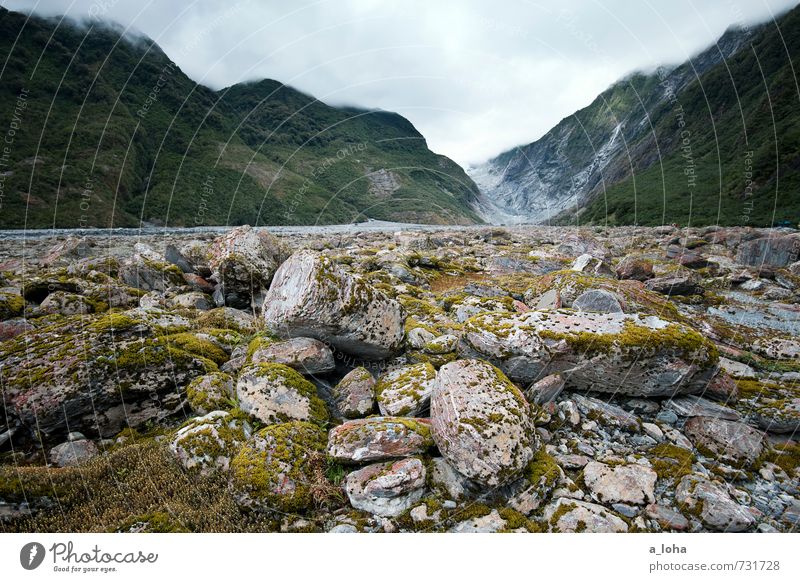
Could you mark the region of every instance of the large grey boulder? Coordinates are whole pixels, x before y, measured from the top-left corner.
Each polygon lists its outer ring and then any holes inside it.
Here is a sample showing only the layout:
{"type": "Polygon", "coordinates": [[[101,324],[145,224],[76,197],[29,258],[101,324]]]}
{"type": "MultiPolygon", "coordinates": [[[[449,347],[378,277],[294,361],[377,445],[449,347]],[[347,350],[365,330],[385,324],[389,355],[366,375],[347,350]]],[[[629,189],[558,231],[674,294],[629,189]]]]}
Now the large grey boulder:
{"type": "Polygon", "coordinates": [[[236,307],[247,307],[251,298],[269,285],[278,267],[288,254],[282,243],[275,237],[264,230],[257,230],[247,225],[235,228],[214,240],[208,251],[209,265],[219,285],[218,304],[236,307]]]}
{"type": "Polygon", "coordinates": [[[442,367],[437,374],[431,400],[431,416],[433,437],[444,458],[463,475],[484,485],[492,487],[504,484],[519,476],[532,458],[538,447],[529,405],[518,388],[511,383],[502,372],[487,362],[478,360],[458,360],[442,367]]]}
{"type": "Polygon", "coordinates": [[[724,486],[697,474],[690,474],[682,478],[676,490],[675,498],[679,509],[687,513],[697,515],[704,525],[713,531],[732,532],[739,532],[747,530],[755,523],[755,519],[746,506],[740,505],[735,501],[724,486]]]}
{"type": "Polygon", "coordinates": [[[736,258],[739,263],[750,266],[763,267],[763,266],[784,267],[796,261],[800,252],[800,234],[788,234],[761,238],[741,243],[738,248],[736,258]]]}
{"type": "Polygon", "coordinates": [[[348,475],[345,482],[345,490],[351,504],[354,508],[384,517],[395,516],[410,508],[421,499],[425,491],[426,469],[419,458],[409,458],[396,461],[369,465],[348,475]]]}
{"type": "Polygon", "coordinates": [[[686,421],[684,432],[687,436],[699,450],[723,461],[745,466],[753,466],[761,455],[764,447],[764,438],[761,432],[741,422],[725,420],[718,417],[695,416],[686,421]]]}
{"type": "Polygon", "coordinates": [[[654,397],[702,391],[709,380],[717,371],[718,354],[713,344],[697,332],[685,325],[666,321],[654,316],[617,313],[580,313],[564,309],[556,311],[520,313],[489,312],[467,320],[459,349],[463,357],[481,357],[497,365],[513,380],[526,384],[553,373],[563,372],[569,389],[592,390],[632,396],[654,397]]]}
{"type": "Polygon", "coordinates": [[[303,250],[294,254],[278,269],[264,301],[264,320],[275,332],[285,337],[303,336],[316,338],[333,346],[338,350],[365,359],[383,359],[397,352],[403,343],[405,315],[400,305],[359,277],[346,272],[320,253],[308,250],[303,250]]]}

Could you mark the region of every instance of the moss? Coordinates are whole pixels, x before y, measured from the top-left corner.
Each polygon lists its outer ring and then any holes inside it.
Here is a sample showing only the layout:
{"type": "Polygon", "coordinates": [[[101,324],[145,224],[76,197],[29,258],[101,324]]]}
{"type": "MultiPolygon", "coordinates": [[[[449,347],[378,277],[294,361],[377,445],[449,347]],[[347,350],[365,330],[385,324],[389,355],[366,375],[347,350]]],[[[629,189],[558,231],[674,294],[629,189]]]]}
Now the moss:
{"type": "Polygon", "coordinates": [[[186,388],[187,399],[192,409],[201,413],[207,413],[216,410],[227,410],[233,408],[236,404],[230,392],[233,386],[232,376],[219,372],[195,378],[186,388]]]}
{"type": "Polygon", "coordinates": [[[255,353],[260,349],[268,347],[278,341],[278,337],[269,332],[263,331],[255,335],[250,341],[248,345],[247,356],[246,355],[247,361],[251,361],[255,353]]]}
{"type": "Polygon", "coordinates": [[[202,312],[197,315],[197,322],[200,326],[212,328],[233,330],[242,333],[248,333],[252,331],[251,325],[240,325],[236,319],[226,316],[226,308],[216,308],[211,310],[202,312]]]}
{"type": "Polygon", "coordinates": [[[442,354],[431,354],[421,351],[406,351],[406,356],[410,364],[427,363],[431,365],[437,370],[446,364],[456,360],[458,356],[457,352],[449,352],[442,354]]]}
{"type": "Polygon", "coordinates": [[[437,316],[443,316],[444,312],[439,308],[427,301],[415,298],[408,295],[398,295],[397,300],[411,316],[414,316],[424,318],[433,318],[437,316]]]}
{"type": "Polygon", "coordinates": [[[760,460],[762,462],[767,461],[777,465],[787,473],[790,477],[794,475],[800,465],[800,443],[787,443],[783,444],[776,444],[765,453],[760,460]]]}
{"type": "Polygon", "coordinates": [[[246,495],[254,504],[255,508],[288,512],[298,512],[308,509],[313,501],[313,471],[311,465],[316,457],[324,459],[325,433],[316,425],[305,422],[296,421],[269,426],[261,430],[244,446],[231,463],[231,474],[234,487],[246,495]]]}
{"type": "Polygon", "coordinates": [[[169,335],[164,338],[169,344],[187,352],[201,356],[212,361],[218,365],[225,363],[229,358],[226,351],[214,343],[206,339],[200,338],[192,332],[183,332],[177,334],[169,335]]]}
{"type": "Polygon", "coordinates": [[[693,453],[688,450],[669,443],[661,443],[650,449],[649,454],[650,461],[659,479],[670,480],[675,483],[679,482],[684,476],[691,474],[692,470],[692,465],[695,461],[695,457],[693,453]]]}
{"type": "Polygon", "coordinates": [[[374,387],[377,401],[386,404],[393,404],[399,401],[410,400],[409,404],[396,413],[400,416],[413,412],[421,403],[429,386],[425,385],[431,383],[436,375],[436,371],[430,363],[421,363],[407,366],[381,376],[374,387]]]}
{"type": "Polygon", "coordinates": [[[549,330],[538,331],[539,336],[546,339],[566,341],[574,351],[587,355],[606,354],[618,351],[630,357],[667,352],[678,355],[685,360],[694,362],[703,369],[716,365],[719,359],[719,354],[716,346],[694,330],[686,326],[671,323],[662,329],[654,329],[626,320],[620,333],[610,334],[601,334],[582,331],[556,332],[549,330]]]}
{"type": "Polygon", "coordinates": [[[25,305],[25,299],[20,295],[10,293],[0,292],[0,320],[4,320],[20,316],[24,313],[25,305]]]}
{"type": "Polygon", "coordinates": [[[556,527],[558,523],[562,517],[578,507],[577,504],[569,502],[564,502],[559,505],[554,511],[551,516],[549,520],[549,524],[552,528],[556,527]]]}
{"type": "Polygon", "coordinates": [[[542,528],[537,524],[518,511],[507,507],[498,509],[498,512],[501,517],[506,523],[505,527],[500,532],[513,532],[523,529],[533,533],[538,533],[542,532],[542,528]]]}
{"type": "Polygon", "coordinates": [[[544,448],[540,448],[536,453],[533,458],[524,471],[524,476],[531,484],[536,485],[542,484],[547,488],[555,487],[560,477],[560,469],[554,458],[546,452],[544,448]]]}
{"type": "Polygon", "coordinates": [[[89,325],[90,330],[97,333],[117,333],[129,330],[143,324],[143,322],[123,312],[114,312],[106,315],[89,325]]]}

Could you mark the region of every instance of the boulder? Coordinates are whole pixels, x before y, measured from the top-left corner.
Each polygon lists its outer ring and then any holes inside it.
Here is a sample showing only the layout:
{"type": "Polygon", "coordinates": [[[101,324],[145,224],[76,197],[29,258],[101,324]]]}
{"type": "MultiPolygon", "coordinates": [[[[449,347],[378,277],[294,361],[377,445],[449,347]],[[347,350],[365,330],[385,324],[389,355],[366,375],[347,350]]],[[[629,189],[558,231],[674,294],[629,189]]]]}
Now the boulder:
{"type": "Polygon", "coordinates": [[[328,413],[324,403],[317,394],[315,386],[293,369],[282,364],[255,364],[241,370],[236,386],[236,393],[242,410],[266,424],[270,424],[294,420],[321,423],[328,421],[328,413]]]}
{"type": "Polygon", "coordinates": [[[612,466],[599,462],[591,461],[584,468],[584,481],[596,499],[602,503],[622,503],[640,505],[654,502],[654,488],[657,478],[656,472],[647,466],[636,464],[631,464],[612,466]]]}
{"type": "Polygon", "coordinates": [[[637,397],[651,397],[700,392],[717,370],[718,353],[714,345],[700,334],[683,324],[669,322],[654,316],[621,313],[603,314],[559,310],[547,312],[534,311],[520,314],[502,312],[481,314],[466,322],[459,350],[463,357],[481,357],[497,365],[513,380],[526,384],[553,373],[564,372],[568,388],[581,391],[593,390],[637,397]]]}
{"type": "Polygon", "coordinates": [[[268,287],[276,271],[287,254],[281,242],[267,231],[246,226],[235,228],[214,240],[208,251],[209,265],[219,285],[218,304],[236,307],[247,307],[252,297],[268,287]]]}
{"type": "Polygon", "coordinates": [[[399,304],[359,277],[346,272],[322,254],[304,249],[292,255],[277,271],[264,301],[264,320],[275,332],[287,337],[307,336],[319,339],[346,353],[365,359],[383,359],[397,352],[403,343],[405,314],[399,304]]]}
{"type": "Polygon", "coordinates": [[[644,285],[646,289],[668,296],[699,295],[704,294],[704,289],[695,275],[691,274],[678,274],[653,278],[646,281],[644,285]]]}
{"type": "Polygon", "coordinates": [[[71,316],[24,333],[0,344],[0,361],[4,361],[3,382],[6,409],[28,426],[49,437],[70,429],[109,438],[127,426],[135,428],[148,421],[161,419],[180,410],[185,402],[184,388],[193,379],[217,369],[213,362],[179,347],[170,341],[170,336],[155,336],[156,332],[182,328],[181,319],[155,312],[131,311],[100,316],[71,316]]]}
{"type": "Polygon", "coordinates": [[[476,360],[458,360],[442,367],[437,374],[431,400],[431,416],[433,437],[444,458],[463,475],[484,485],[492,487],[506,483],[518,477],[533,457],[538,447],[529,406],[519,389],[499,370],[487,362],[476,360]]]}
{"type": "Polygon", "coordinates": [[[429,423],[421,419],[390,417],[372,417],[366,419],[350,420],[330,430],[328,438],[328,455],[339,462],[348,463],[371,462],[400,457],[407,457],[423,453],[433,445],[429,423]]]}
{"type": "Polygon", "coordinates": [[[395,516],[409,509],[422,498],[425,490],[426,470],[419,458],[409,458],[400,460],[369,465],[348,475],[345,482],[345,490],[351,505],[355,508],[376,515],[387,517],[395,516]]]}
{"type": "Polygon", "coordinates": [[[145,291],[156,291],[163,294],[168,288],[179,286],[184,282],[181,271],[175,266],[152,257],[149,253],[143,254],[137,253],[122,261],[119,268],[119,279],[127,285],[145,291]]]}
{"type": "Polygon", "coordinates": [[[736,260],[743,265],[760,267],[762,266],[785,267],[797,260],[800,249],[800,235],[795,234],[765,237],[741,243],[737,249],[736,260]]]}
{"type": "Polygon", "coordinates": [[[552,374],[541,379],[531,384],[525,391],[525,395],[529,401],[539,405],[554,401],[564,388],[566,382],[562,374],[552,374]]]}
{"type": "Polygon", "coordinates": [[[545,508],[544,517],[548,524],[550,531],[555,532],[619,533],[628,531],[628,525],[623,519],[613,512],[600,505],[579,500],[562,497],[545,508]]]}
{"type": "Polygon", "coordinates": [[[715,417],[695,416],[686,421],[684,432],[696,447],[702,452],[722,461],[744,466],[752,467],[763,452],[764,444],[763,434],[759,431],[742,422],[730,421],[715,417]]]}
{"type": "Polygon", "coordinates": [[[598,276],[613,277],[616,275],[609,266],[602,259],[587,253],[577,257],[570,268],[571,270],[598,276]]]}
{"type": "Polygon", "coordinates": [[[79,465],[98,455],[99,451],[95,443],[90,440],[84,439],[70,440],[53,447],[49,452],[49,458],[50,462],[57,467],[69,467],[79,465]]]}
{"type": "Polygon", "coordinates": [[[420,363],[393,369],[379,378],[375,387],[376,397],[381,413],[387,416],[417,416],[428,406],[436,375],[436,371],[430,363],[420,363]]]}
{"type": "Polygon", "coordinates": [[[248,423],[224,411],[217,410],[193,419],[182,426],[175,434],[170,443],[170,450],[187,470],[197,471],[201,474],[205,475],[217,470],[225,472],[229,469],[231,461],[243,444],[250,438],[252,429],[248,423]]]}
{"type": "Polygon", "coordinates": [[[652,261],[634,256],[628,256],[624,257],[617,265],[615,270],[618,278],[623,280],[627,279],[630,280],[645,281],[654,277],[653,266],[652,261]]]}
{"type": "Polygon", "coordinates": [[[186,388],[186,392],[189,405],[195,413],[203,415],[216,411],[232,408],[235,403],[235,384],[233,378],[228,374],[221,372],[215,372],[194,379],[186,388]]]}
{"type": "Polygon", "coordinates": [[[335,404],[340,414],[345,418],[358,418],[366,415],[372,411],[375,405],[375,380],[371,373],[363,366],[352,370],[347,374],[333,387],[332,392],[335,404]]]}
{"type": "Polygon", "coordinates": [[[325,374],[335,369],[334,355],[331,349],[322,342],[316,339],[303,337],[296,337],[285,341],[266,343],[256,348],[251,355],[251,362],[256,363],[277,363],[287,365],[305,375],[325,374]]]}
{"type": "Polygon", "coordinates": [[[239,504],[252,509],[295,513],[309,508],[313,502],[314,484],[324,480],[324,469],[325,433],[317,425],[299,421],[270,425],[255,433],[243,446],[231,462],[230,479],[234,497],[239,504]]]}
{"type": "Polygon", "coordinates": [[[623,309],[619,299],[613,293],[603,290],[595,289],[584,292],[576,298],[572,305],[573,309],[584,312],[611,313],[622,313],[623,309]]]}
{"type": "Polygon", "coordinates": [[[711,530],[725,532],[739,532],[747,530],[754,525],[755,519],[745,506],[740,505],[733,499],[724,486],[711,481],[705,477],[695,474],[690,474],[682,478],[676,490],[675,498],[681,511],[697,516],[703,524],[711,530]]]}

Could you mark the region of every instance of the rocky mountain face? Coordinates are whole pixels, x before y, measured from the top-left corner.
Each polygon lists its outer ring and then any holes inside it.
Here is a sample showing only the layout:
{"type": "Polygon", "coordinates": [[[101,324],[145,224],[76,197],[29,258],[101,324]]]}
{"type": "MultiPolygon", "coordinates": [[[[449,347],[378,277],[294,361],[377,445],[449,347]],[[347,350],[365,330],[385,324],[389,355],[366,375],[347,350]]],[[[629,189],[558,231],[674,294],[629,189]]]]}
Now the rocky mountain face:
{"type": "Polygon", "coordinates": [[[180,232],[146,237],[56,237],[0,242],[0,369],[4,391],[0,411],[0,531],[370,531],[525,532],[794,531],[799,521],[800,339],[800,233],[791,229],[638,227],[582,229],[531,227],[275,234],[242,226],[217,235],[180,232]]]}
{"type": "Polygon", "coordinates": [[[189,226],[243,224],[305,224],[348,223],[369,218],[420,223],[465,224],[480,222],[472,207],[480,193],[458,164],[428,150],[424,137],[405,118],[390,112],[330,106],[273,80],[243,83],[216,92],[192,81],[151,39],[126,35],[112,25],[95,21],[81,24],[23,15],[0,8],[0,49],[5,59],[0,85],[0,126],[12,142],[0,158],[1,228],[96,227],[154,225],[189,226]]]}
{"type": "Polygon", "coordinates": [[[467,171],[488,199],[481,209],[484,216],[493,222],[555,222],[563,224],[750,224],[767,226],[785,221],[796,225],[800,211],[800,173],[800,120],[793,66],[800,54],[800,9],[795,9],[773,22],[749,29],[729,29],[715,45],[680,66],[656,69],[653,73],[637,73],[614,84],[585,108],[568,117],[535,142],[515,148],[467,171]]]}

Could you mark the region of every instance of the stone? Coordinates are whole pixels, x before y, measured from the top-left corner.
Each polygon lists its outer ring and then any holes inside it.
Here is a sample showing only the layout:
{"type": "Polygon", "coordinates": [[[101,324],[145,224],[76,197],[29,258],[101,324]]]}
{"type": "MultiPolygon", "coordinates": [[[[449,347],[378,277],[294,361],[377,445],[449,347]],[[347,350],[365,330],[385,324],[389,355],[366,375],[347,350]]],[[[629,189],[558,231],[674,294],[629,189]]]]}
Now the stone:
{"type": "Polygon", "coordinates": [[[235,228],[215,239],[208,249],[209,265],[212,270],[214,278],[219,284],[219,305],[228,305],[232,307],[247,307],[252,297],[269,285],[278,267],[288,254],[282,243],[275,237],[262,229],[255,229],[247,225],[235,228]]]}
{"type": "Polygon", "coordinates": [[[314,338],[300,337],[295,337],[288,340],[265,344],[254,350],[251,356],[251,362],[256,364],[261,363],[276,363],[286,365],[305,375],[324,374],[335,370],[335,362],[332,350],[322,342],[314,338]]]}
{"type": "Polygon", "coordinates": [[[185,274],[195,274],[195,268],[191,263],[175,245],[171,244],[167,244],[165,247],[165,251],[164,255],[165,261],[176,266],[185,274]]]}
{"type": "Polygon", "coordinates": [[[236,390],[234,381],[230,374],[219,372],[215,372],[194,379],[186,388],[187,399],[192,410],[198,414],[203,415],[216,411],[232,408],[235,403],[236,390]]]}
{"type": "Polygon", "coordinates": [[[546,507],[543,513],[551,532],[620,533],[629,531],[627,523],[617,515],[603,506],[575,499],[561,497],[546,507]]]}
{"type": "Polygon", "coordinates": [[[763,452],[764,445],[762,433],[744,423],[709,417],[695,416],[686,421],[684,431],[687,436],[698,449],[711,455],[723,461],[752,467],[763,452]]]}
{"type": "Polygon", "coordinates": [[[479,489],[478,485],[468,479],[460,473],[442,457],[434,457],[431,461],[431,479],[432,487],[444,492],[451,498],[457,500],[465,499],[476,495],[479,489]]]}
{"type": "Polygon", "coordinates": [[[80,295],[63,291],[54,291],[45,298],[40,305],[39,309],[42,314],[58,314],[67,316],[72,315],[92,313],[93,307],[88,299],[80,295]]]}
{"type": "Polygon", "coordinates": [[[459,350],[462,357],[487,359],[499,367],[514,381],[528,383],[550,374],[563,372],[570,389],[578,391],[592,390],[637,397],[672,396],[676,394],[700,392],[717,370],[718,353],[714,345],[701,334],[685,325],[666,321],[655,316],[619,313],[601,314],[560,310],[553,312],[532,311],[527,313],[491,312],[476,316],[466,322],[459,350]]]}
{"type": "Polygon", "coordinates": [[[734,501],[730,495],[724,487],[700,475],[692,474],[683,477],[676,490],[675,497],[679,508],[683,511],[697,516],[705,526],[714,531],[729,532],[740,532],[751,528],[755,523],[755,519],[748,509],[734,501]]]}
{"type": "Polygon", "coordinates": [[[586,312],[609,313],[623,313],[622,306],[619,300],[613,293],[607,291],[596,289],[586,291],[577,297],[571,306],[578,311],[586,312]]]}
{"type": "Polygon", "coordinates": [[[709,398],[725,403],[735,402],[738,398],[738,388],[736,383],[731,376],[721,369],[708,383],[703,394],[709,398]]]}
{"type": "Polygon", "coordinates": [[[324,423],[329,417],[324,403],[317,394],[315,386],[293,369],[282,364],[258,364],[245,367],[240,374],[236,386],[240,409],[266,424],[270,424],[294,420],[324,423]]]}
{"type": "Polygon", "coordinates": [[[183,293],[176,296],[171,300],[173,305],[177,307],[195,309],[204,311],[213,309],[215,306],[211,298],[207,294],[197,291],[187,293],[183,293]]]}
{"type": "Polygon", "coordinates": [[[431,332],[424,328],[420,327],[417,327],[410,330],[407,335],[407,342],[409,346],[415,349],[422,349],[430,342],[435,339],[436,336],[431,332]]]}
{"type": "Polygon", "coordinates": [[[6,341],[25,333],[33,330],[34,326],[28,322],[25,318],[12,318],[4,321],[0,321],[0,342],[6,341]]]}
{"type": "Polygon", "coordinates": [[[84,440],[68,441],[60,444],[49,450],[49,462],[58,467],[70,467],[79,465],[98,455],[99,451],[96,445],[90,440],[82,439],[84,440]]]}
{"type": "Polygon", "coordinates": [[[300,421],[270,425],[255,433],[241,448],[231,462],[230,471],[231,488],[234,498],[241,505],[250,509],[296,513],[308,508],[313,504],[314,484],[324,482],[325,452],[325,433],[317,425],[300,421]]]}
{"type": "Polygon", "coordinates": [[[653,503],[648,505],[645,509],[647,517],[656,521],[662,528],[677,531],[686,531],[689,526],[689,521],[681,513],[663,505],[653,503]]]}
{"type": "Polygon", "coordinates": [[[184,388],[190,381],[215,369],[215,364],[203,357],[183,349],[173,342],[171,332],[187,329],[189,322],[182,318],[157,311],[130,310],[97,316],[74,316],[58,319],[0,344],[0,359],[3,363],[3,384],[5,409],[28,427],[50,437],[76,430],[92,436],[110,437],[127,427],[136,428],[149,421],[160,420],[182,409],[185,401],[184,388]]]}
{"type": "Polygon", "coordinates": [[[326,257],[313,251],[303,250],[294,254],[278,269],[264,301],[264,321],[276,332],[285,337],[314,337],[331,345],[337,350],[366,359],[384,359],[397,352],[403,343],[405,314],[400,305],[359,277],[346,272],[326,257]]]}
{"type": "Polygon", "coordinates": [[[424,419],[414,419],[394,417],[371,417],[366,419],[351,420],[333,428],[329,431],[327,452],[330,457],[342,463],[352,463],[371,462],[401,457],[409,457],[423,453],[433,445],[429,423],[424,419]]]}
{"type": "Polygon", "coordinates": [[[628,279],[630,280],[645,281],[654,277],[653,264],[651,261],[633,256],[625,256],[617,265],[615,271],[618,278],[623,280],[628,279]]]}
{"type": "Polygon", "coordinates": [[[595,497],[602,503],[622,503],[640,505],[654,502],[654,488],[657,477],[655,471],[645,465],[631,464],[611,466],[593,460],[584,467],[584,481],[595,497]]]}
{"type": "Polygon", "coordinates": [[[588,417],[596,418],[604,424],[621,428],[633,432],[639,432],[641,421],[639,417],[613,404],[592,397],[575,394],[572,398],[580,410],[588,417]]]}
{"type": "Polygon", "coordinates": [[[476,360],[458,360],[442,367],[437,374],[431,399],[431,416],[433,437],[443,457],[464,476],[490,487],[504,484],[518,477],[533,457],[538,447],[529,406],[521,392],[497,369],[487,362],[476,360]]]}
{"type": "Polygon", "coordinates": [[[570,268],[570,270],[581,272],[598,276],[615,277],[615,275],[611,268],[600,258],[593,256],[590,254],[583,254],[578,256],[570,268]]]}
{"type": "Polygon", "coordinates": [[[434,367],[428,363],[420,363],[402,367],[389,371],[378,379],[375,388],[376,397],[381,414],[388,416],[415,416],[420,414],[429,404],[436,374],[434,367]]]}
{"type": "Polygon", "coordinates": [[[796,261],[800,247],[800,234],[791,234],[765,237],[741,243],[737,250],[736,259],[740,264],[759,267],[763,266],[784,267],[796,261]]]}
{"type": "Polygon", "coordinates": [[[684,417],[692,417],[699,416],[716,418],[736,421],[741,419],[741,415],[737,411],[726,406],[720,405],[699,396],[690,395],[683,397],[671,399],[664,404],[666,408],[673,411],[678,415],[684,417]]]}
{"type": "Polygon", "coordinates": [[[541,311],[551,309],[558,309],[562,307],[562,302],[560,292],[556,289],[549,289],[536,299],[534,303],[534,310],[541,311]]]}
{"type": "Polygon", "coordinates": [[[375,388],[376,382],[370,371],[363,367],[359,367],[352,370],[341,379],[332,389],[332,393],[336,407],[344,418],[357,418],[365,416],[372,411],[375,405],[375,388]]]}
{"type": "Polygon", "coordinates": [[[397,461],[373,464],[348,474],[345,483],[345,490],[351,505],[357,509],[384,517],[393,517],[409,509],[422,498],[425,490],[426,470],[421,460],[417,458],[409,458],[397,461]]]}
{"type": "Polygon", "coordinates": [[[682,275],[681,274],[653,278],[646,281],[644,285],[646,289],[668,296],[699,295],[704,294],[704,288],[700,285],[696,276],[691,274],[682,275]]]}
{"type": "Polygon", "coordinates": [[[472,518],[459,522],[448,530],[448,533],[494,533],[505,530],[507,526],[507,522],[502,517],[496,509],[492,509],[488,514],[472,518]]]}
{"type": "Polygon", "coordinates": [[[555,400],[562,391],[565,385],[565,378],[560,374],[552,374],[541,379],[531,384],[524,393],[529,401],[541,406],[542,405],[555,400]]]}
{"type": "Polygon", "coordinates": [[[196,471],[205,476],[216,470],[227,472],[232,459],[237,453],[240,447],[250,438],[252,430],[248,423],[234,417],[228,412],[217,410],[189,421],[176,432],[170,443],[170,449],[187,471],[196,471]]]}
{"type": "Polygon", "coordinates": [[[183,280],[181,271],[175,266],[159,260],[147,252],[147,256],[137,253],[122,261],[119,268],[119,277],[122,282],[132,287],[146,291],[156,291],[163,294],[167,289],[181,285],[183,280]]]}

